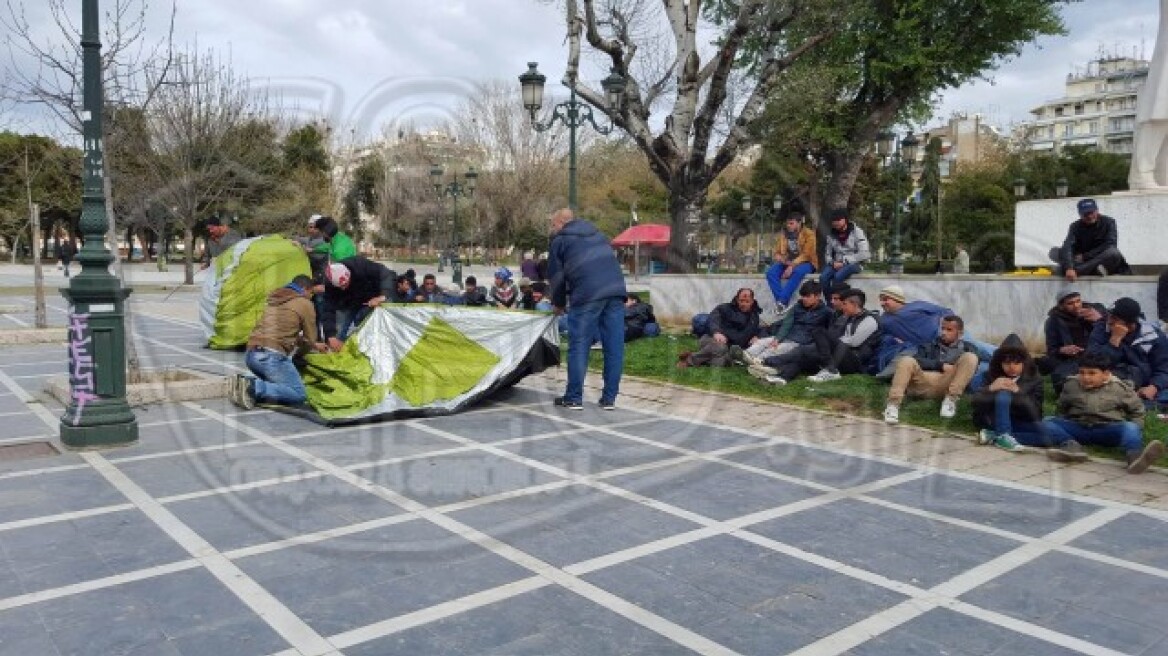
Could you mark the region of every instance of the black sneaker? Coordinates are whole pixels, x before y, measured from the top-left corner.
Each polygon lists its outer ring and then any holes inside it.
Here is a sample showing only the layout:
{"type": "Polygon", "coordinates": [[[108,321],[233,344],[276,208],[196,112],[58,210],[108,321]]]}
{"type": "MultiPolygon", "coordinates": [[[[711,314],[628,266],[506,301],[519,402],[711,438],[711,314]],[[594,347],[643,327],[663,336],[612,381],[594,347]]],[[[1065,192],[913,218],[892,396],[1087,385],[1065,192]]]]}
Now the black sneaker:
{"type": "Polygon", "coordinates": [[[562,396],[560,397],[556,397],[553,402],[554,406],[561,407],[567,409],[580,411],[583,410],[583,404],[579,401],[571,401],[562,396]]]}
{"type": "Polygon", "coordinates": [[[616,401],[601,399],[598,405],[603,410],[612,411],[616,409],[615,402],[616,401]]]}
{"type": "Polygon", "coordinates": [[[1046,454],[1049,460],[1056,462],[1071,463],[1085,462],[1089,459],[1088,455],[1083,448],[1081,444],[1074,440],[1069,440],[1060,445],[1047,449],[1046,454]]]}

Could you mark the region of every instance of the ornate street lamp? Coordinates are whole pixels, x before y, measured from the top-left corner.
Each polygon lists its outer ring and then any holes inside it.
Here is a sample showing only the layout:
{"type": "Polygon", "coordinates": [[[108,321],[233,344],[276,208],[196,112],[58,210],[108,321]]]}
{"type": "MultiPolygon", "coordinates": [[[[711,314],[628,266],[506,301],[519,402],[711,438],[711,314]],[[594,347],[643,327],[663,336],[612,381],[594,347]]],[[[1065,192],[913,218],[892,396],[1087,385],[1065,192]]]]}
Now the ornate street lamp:
{"type": "MultiPolygon", "coordinates": [[[[773,197],[771,211],[769,212],[763,207],[759,207],[752,209],[752,198],[749,196],[744,196],[742,202],[742,209],[748,220],[757,221],[761,229],[762,218],[766,218],[768,223],[768,235],[770,243],[774,243],[774,221],[781,209],[782,205],[782,199],[781,195],[777,194],[773,197]]],[[[762,241],[761,234],[756,242],[756,264],[761,267],[762,261],[762,241]]]]}
{"type": "Polygon", "coordinates": [[[431,179],[436,193],[440,201],[445,197],[452,198],[453,215],[449,222],[450,230],[451,264],[453,272],[452,281],[458,287],[462,287],[462,264],[460,258],[460,247],[458,207],[458,198],[463,197],[469,198],[473,197],[476,186],[478,174],[471,165],[463,175],[464,182],[459,181],[457,175],[449,182],[443,182],[444,171],[439,164],[433,164],[430,171],[431,179]]]}
{"type": "MultiPolygon", "coordinates": [[[[543,106],[543,94],[546,77],[537,71],[537,62],[529,62],[527,71],[519,76],[523,106],[528,111],[533,129],[539,132],[547,131],[559,121],[569,128],[569,172],[568,205],[573,210],[577,209],[576,128],[590,124],[599,134],[606,135],[611,132],[612,125],[601,126],[594,120],[591,105],[576,99],[575,87],[570,87],[570,97],[568,101],[559,103],[554,106],[551,118],[545,123],[538,121],[535,115],[543,106]]],[[[608,107],[612,109],[618,108],[622,105],[626,83],[625,79],[613,68],[610,73],[601,83],[608,107]]]]}
{"type": "Polygon", "coordinates": [[[877,140],[877,153],[881,160],[889,159],[894,172],[897,177],[897,198],[894,207],[894,229],[891,256],[889,260],[889,271],[893,274],[902,274],[904,270],[903,258],[901,248],[901,206],[904,196],[900,181],[904,177],[908,177],[911,185],[911,171],[920,141],[910,132],[900,139],[899,148],[896,147],[897,136],[894,132],[889,131],[879,134],[877,140]]]}
{"type": "Polygon", "coordinates": [[[83,103],[83,136],[85,153],[83,176],[82,211],[79,224],[84,243],[77,256],[81,271],[61,293],[69,302],[68,348],[71,400],[60,421],[60,438],[70,448],[132,443],[138,440],[138,425],[126,399],[125,302],[132,289],[122,287],[120,280],[109,273],[108,266],[114,259],[104,242],[110,218],[106,212],[103,181],[105,176],[102,133],[103,101],[98,0],[82,0],[83,103]]]}

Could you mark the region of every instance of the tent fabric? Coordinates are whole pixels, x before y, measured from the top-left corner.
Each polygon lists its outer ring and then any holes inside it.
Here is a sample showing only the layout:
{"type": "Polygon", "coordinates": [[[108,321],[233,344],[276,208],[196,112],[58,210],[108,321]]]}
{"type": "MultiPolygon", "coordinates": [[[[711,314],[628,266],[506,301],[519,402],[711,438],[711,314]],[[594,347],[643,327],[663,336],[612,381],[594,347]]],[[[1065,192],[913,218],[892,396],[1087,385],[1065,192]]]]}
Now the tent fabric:
{"type": "Polygon", "coordinates": [[[457,412],[499,389],[513,385],[523,377],[560,363],[557,318],[547,313],[498,310],[494,308],[421,304],[382,305],[368,316],[339,353],[307,354],[303,375],[309,404],[289,411],[332,426],[403,417],[448,414],[457,412]]]}
{"type": "Polygon", "coordinates": [[[633,246],[638,243],[642,246],[668,246],[671,234],[671,229],[669,225],[655,224],[640,224],[625,230],[611,241],[612,247],[622,247],[633,246]]]}
{"type": "Polygon", "coordinates": [[[252,330],[262,315],[269,292],[287,284],[298,275],[311,275],[309,260],[302,247],[295,242],[277,235],[243,239],[214,259],[204,283],[199,304],[199,318],[209,347],[215,349],[231,349],[245,346],[252,330]]]}

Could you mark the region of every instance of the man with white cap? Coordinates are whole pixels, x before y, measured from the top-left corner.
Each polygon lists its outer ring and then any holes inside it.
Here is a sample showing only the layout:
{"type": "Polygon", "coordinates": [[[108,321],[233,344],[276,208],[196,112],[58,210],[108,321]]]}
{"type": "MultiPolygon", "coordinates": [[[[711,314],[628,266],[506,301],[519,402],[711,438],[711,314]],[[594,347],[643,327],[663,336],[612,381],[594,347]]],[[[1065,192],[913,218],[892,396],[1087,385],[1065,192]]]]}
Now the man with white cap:
{"type": "Polygon", "coordinates": [[[331,349],[339,350],[353,328],[360,324],[370,311],[394,296],[396,273],[383,265],[361,256],[356,256],[330,264],[325,270],[327,283],[322,321],[325,338],[331,349]]]}

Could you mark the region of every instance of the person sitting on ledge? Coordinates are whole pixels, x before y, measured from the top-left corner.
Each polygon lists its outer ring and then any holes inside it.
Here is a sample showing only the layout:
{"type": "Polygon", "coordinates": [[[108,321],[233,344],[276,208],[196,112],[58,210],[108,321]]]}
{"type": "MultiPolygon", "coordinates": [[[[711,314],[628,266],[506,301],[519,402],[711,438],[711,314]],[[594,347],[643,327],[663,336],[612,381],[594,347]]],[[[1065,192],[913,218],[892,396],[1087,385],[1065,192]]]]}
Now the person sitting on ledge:
{"type": "Polygon", "coordinates": [[[1050,258],[1058,264],[1056,275],[1060,275],[1073,282],[1080,276],[1106,276],[1110,274],[1130,274],[1131,270],[1118,247],[1118,231],[1116,221],[1111,217],[1100,214],[1096,201],[1090,198],[1084,198],[1078,202],[1077,207],[1080,218],[1071,224],[1062,247],[1051,249],[1050,258]]]}
{"type": "Polygon", "coordinates": [[[777,240],[774,253],[774,264],[767,268],[765,276],[770,289],[776,301],[774,314],[768,313],[767,322],[770,323],[786,312],[787,307],[805,275],[815,272],[818,268],[819,260],[816,232],[805,225],[803,211],[795,208],[787,218],[777,240]]]}

